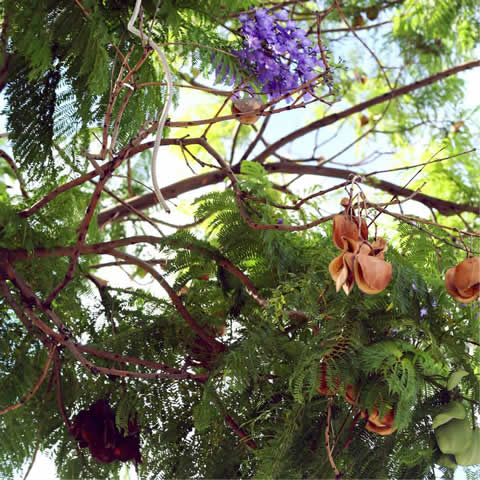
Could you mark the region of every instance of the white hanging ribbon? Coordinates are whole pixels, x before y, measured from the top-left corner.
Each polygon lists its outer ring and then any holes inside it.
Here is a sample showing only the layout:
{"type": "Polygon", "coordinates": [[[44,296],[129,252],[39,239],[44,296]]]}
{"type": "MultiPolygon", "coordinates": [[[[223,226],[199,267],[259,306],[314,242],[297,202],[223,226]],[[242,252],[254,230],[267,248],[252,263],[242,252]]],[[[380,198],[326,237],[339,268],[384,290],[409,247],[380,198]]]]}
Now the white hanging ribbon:
{"type": "MultiPolygon", "coordinates": [[[[154,190],[157,198],[167,213],[171,212],[161,192],[157,179],[157,174],[158,152],[162,139],[164,126],[167,118],[167,116],[172,104],[173,92],[173,82],[171,72],[165,55],[155,42],[148,36],[147,40],[149,45],[155,50],[159,57],[163,67],[165,74],[167,86],[167,98],[160,116],[159,118],[152,156],[152,166],[151,171],[154,190]]],[[[127,26],[128,30],[142,40],[144,37],[138,29],[134,25],[139,13],[142,1],[143,0],[136,0],[136,4],[127,26]]]]}

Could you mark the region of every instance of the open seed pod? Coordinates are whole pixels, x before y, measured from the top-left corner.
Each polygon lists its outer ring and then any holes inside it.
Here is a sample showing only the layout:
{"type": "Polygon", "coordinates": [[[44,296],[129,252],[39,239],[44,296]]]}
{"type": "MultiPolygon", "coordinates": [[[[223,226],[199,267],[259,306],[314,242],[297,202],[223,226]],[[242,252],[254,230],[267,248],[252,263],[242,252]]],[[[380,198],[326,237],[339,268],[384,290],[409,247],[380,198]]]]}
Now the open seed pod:
{"type": "Polygon", "coordinates": [[[378,426],[368,421],[365,427],[366,430],[383,436],[390,435],[396,431],[396,427],[380,426],[378,426]]]}
{"type": "Polygon", "coordinates": [[[237,118],[240,123],[249,125],[254,124],[258,120],[259,116],[255,112],[260,110],[264,103],[259,100],[252,98],[245,99],[236,99],[232,100],[231,110],[233,114],[244,113],[252,113],[247,115],[242,115],[237,118]]]}
{"type": "Polygon", "coordinates": [[[372,245],[367,240],[361,241],[353,240],[344,236],[342,237],[343,247],[343,253],[331,261],[329,267],[329,271],[332,278],[335,282],[337,292],[342,288],[348,296],[356,281],[358,288],[368,294],[377,294],[384,290],[391,280],[392,274],[392,265],[384,260],[384,253],[387,249],[386,241],[383,239],[376,239],[372,245]]]}
{"type": "Polygon", "coordinates": [[[341,255],[338,256],[329,263],[329,271],[332,278],[335,281],[337,293],[341,287],[348,296],[354,285],[354,276],[353,272],[354,260],[354,256],[358,251],[361,244],[356,240],[351,239],[348,237],[342,236],[342,247],[343,251],[341,255]]]}
{"type": "Polygon", "coordinates": [[[480,295],[480,257],[472,257],[463,261],[455,267],[448,269],[445,278],[445,283],[447,291],[457,300],[463,303],[469,303],[475,300],[480,295]]]}
{"type": "Polygon", "coordinates": [[[354,278],[352,269],[350,269],[345,257],[345,253],[343,253],[334,259],[329,265],[329,271],[332,278],[335,281],[337,293],[342,287],[345,292],[348,296],[354,285],[354,278]]]}
{"type": "Polygon", "coordinates": [[[392,265],[381,258],[363,254],[360,254],[355,257],[354,270],[354,274],[355,280],[359,289],[368,294],[377,294],[384,290],[390,282],[392,275],[392,265]]]}
{"type": "Polygon", "coordinates": [[[394,422],[394,409],[390,409],[382,418],[380,418],[378,409],[374,407],[369,415],[366,411],[367,421],[365,427],[367,430],[381,435],[389,435],[396,431],[398,428],[393,426],[394,422]]]}
{"type": "Polygon", "coordinates": [[[385,426],[392,427],[394,422],[394,411],[395,410],[391,409],[381,418],[380,418],[378,409],[377,408],[373,408],[371,413],[368,416],[368,422],[372,423],[378,426],[385,426]]]}
{"type": "Polygon", "coordinates": [[[368,238],[368,229],[365,220],[360,218],[343,213],[335,216],[333,220],[332,239],[337,248],[342,249],[344,248],[343,243],[344,245],[343,237],[356,241],[367,240],[368,238]]]}

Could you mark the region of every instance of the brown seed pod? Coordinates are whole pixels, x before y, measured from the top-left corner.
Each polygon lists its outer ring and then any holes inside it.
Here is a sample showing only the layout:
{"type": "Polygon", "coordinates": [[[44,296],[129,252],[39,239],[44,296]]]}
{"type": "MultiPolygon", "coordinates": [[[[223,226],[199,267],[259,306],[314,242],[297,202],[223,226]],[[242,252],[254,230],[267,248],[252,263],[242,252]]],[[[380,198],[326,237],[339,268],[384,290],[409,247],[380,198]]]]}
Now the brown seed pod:
{"type": "Polygon", "coordinates": [[[394,409],[390,409],[382,418],[380,418],[378,409],[374,407],[371,412],[368,416],[368,421],[380,427],[386,427],[384,426],[392,427],[394,422],[394,409]]]}
{"type": "Polygon", "coordinates": [[[393,427],[395,415],[395,412],[393,408],[389,409],[385,415],[381,418],[380,418],[378,409],[375,406],[370,414],[364,411],[364,413],[367,418],[367,422],[365,428],[369,431],[382,435],[389,435],[396,431],[397,427],[393,427]]]}
{"type": "Polygon", "coordinates": [[[366,13],[368,19],[370,20],[374,20],[378,17],[380,9],[377,5],[375,5],[366,9],[365,13],[366,13]]]}
{"type": "Polygon", "coordinates": [[[354,284],[354,279],[353,274],[349,267],[345,257],[345,253],[343,253],[332,260],[329,265],[329,272],[336,285],[336,289],[337,293],[342,287],[347,296],[353,288],[354,284]]]}
{"type": "Polygon", "coordinates": [[[354,18],[352,24],[354,28],[358,28],[364,26],[366,22],[362,15],[359,12],[354,18]]]}
{"type": "Polygon", "coordinates": [[[350,216],[344,213],[345,214],[336,215],[333,220],[332,239],[335,245],[338,249],[345,249],[343,236],[353,241],[368,240],[368,229],[365,220],[357,217],[350,216]]]}
{"type": "Polygon", "coordinates": [[[245,99],[236,99],[232,100],[231,110],[233,114],[245,113],[246,115],[242,115],[237,118],[240,123],[250,125],[254,124],[258,120],[259,116],[255,112],[259,111],[264,104],[259,100],[251,98],[245,99]],[[249,113],[248,116],[246,113],[249,113]]]}
{"type": "Polygon", "coordinates": [[[371,244],[367,241],[358,241],[342,236],[343,247],[343,253],[332,260],[329,265],[329,272],[336,285],[337,293],[342,287],[347,296],[351,291],[356,281],[358,288],[368,294],[374,294],[379,293],[384,290],[391,280],[392,274],[392,265],[384,260],[384,253],[387,249],[387,245],[385,240],[380,238],[376,240],[371,244]]]}
{"type": "Polygon", "coordinates": [[[395,432],[397,428],[395,427],[382,426],[378,426],[370,422],[367,422],[366,426],[365,424],[365,429],[368,431],[376,433],[383,436],[390,435],[395,432]]]}
{"type": "Polygon", "coordinates": [[[390,282],[392,275],[392,265],[380,258],[367,255],[360,255],[356,255],[354,267],[354,277],[360,290],[368,294],[377,294],[384,290],[390,282]]]}
{"type": "Polygon", "coordinates": [[[480,257],[471,257],[463,261],[455,267],[448,269],[446,274],[445,281],[446,288],[453,298],[463,303],[469,303],[475,300],[480,295],[480,257]]]}

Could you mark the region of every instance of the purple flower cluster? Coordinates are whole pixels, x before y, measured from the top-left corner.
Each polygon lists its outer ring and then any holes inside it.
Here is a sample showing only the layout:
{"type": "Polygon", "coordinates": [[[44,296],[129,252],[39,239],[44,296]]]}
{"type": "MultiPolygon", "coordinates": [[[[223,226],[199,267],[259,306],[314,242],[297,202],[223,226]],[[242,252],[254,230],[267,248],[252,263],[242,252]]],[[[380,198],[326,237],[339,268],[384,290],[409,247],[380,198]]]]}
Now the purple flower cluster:
{"type": "MultiPolygon", "coordinates": [[[[244,48],[233,52],[240,60],[245,68],[255,75],[255,79],[262,87],[262,93],[267,94],[270,100],[294,90],[304,83],[315,78],[321,72],[315,67],[326,68],[320,56],[320,49],[318,45],[314,45],[303,30],[294,21],[289,20],[285,11],[281,11],[272,16],[264,9],[259,9],[250,15],[244,14],[239,16],[242,26],[240,30],[245,39],[243,43],[244,48]]],[[[305,90],[305,101],[312,97],[308,91],[313,89],[310,84],[305,90]]]]}

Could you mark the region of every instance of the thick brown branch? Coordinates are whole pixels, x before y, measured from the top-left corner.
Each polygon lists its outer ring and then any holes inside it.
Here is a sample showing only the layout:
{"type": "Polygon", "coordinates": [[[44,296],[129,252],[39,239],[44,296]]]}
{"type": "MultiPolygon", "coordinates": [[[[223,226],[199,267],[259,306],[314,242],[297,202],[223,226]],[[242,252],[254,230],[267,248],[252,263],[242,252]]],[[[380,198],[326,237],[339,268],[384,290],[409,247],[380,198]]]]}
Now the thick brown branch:
{"type": "MultiPolygon", "coordinates": [[[[269,303],[259,292],[249,277],[235,266],[219,252],[214,252],[192,245],[181,245],[182,248],[198,251],[201,254],[210,258],[240,280],[245,287],[247,292],[258,305],[265,308],[269,303]]],[[[121,239],[109,242],[82,246],[81,251],[81,255],[96,254],[113,254],[114,249],[136,244],[141,243],[148,243],[154,245],[167,240],[165,238],[153,236],[136,236],[121,239]]],[[[0,249],[0,253],[4,259],[10,262],[27,261],[36,258],[70,256],[74,247],[58,247],[49,249],[41,248],[37,249],[32,252],[22,249],[12,250],[0,249]]],[[[305,313],[299,311],[287,310],[288,315],[292,318],[305,320],[308,318],[305,313]]],[[[142,262],[142,266],[151,265],[151,262],[143,261],[128,255],[128,263],[135,263],[142,262]]],[[[175,240],[168,239],[169,243],[174,246],[181,246],[175,244],[175,240]]],[[[159,275],[154,268],[150,266],[151,269],[159,275]]]]}
{"type": "Polygon", "coordinates": [[[287,135],[274,143],[254,159],[262,163],[271,155],[283,146],[307,134],[320,128],[334,123],[340,120],[373,106],[398,97],[432,84],[463,71],[475,68],[480,66],[480,60],[468,62],[443,71],[419,81],[404,86],[390,91],[382,95],[378,96],[337,113],[329,115],[311,123],[287,135]]]}
{"type": "MultiPolygon", "coordinates": [[[[413,194],[414,190],[404,188],[392,183],[373,177],[365,176],[363,179],[360,174],[347,170],[332,168],[321,167],[310,165],[298,165],[285,162],[271,164],[264,164],[265,168],[270,172],[301,174],[308,174],[347,179],[351,179],[353,174],[361,176],[358,181],[367,185],[373,188],[379,189],[397,196],[407,197],[413,194]]],[[[463,212],[479,213],[478,206],[457,203],[441,199],[417,192],[412,199],[438,211],[442,214],[448,216],[463,212]]]]}
{"type": "MultiPolygon", "coordinates": [[[[362,175],[349,170],[309,165],[302,165],[292,162],[265,163],[264,166],[267,171],[274,173],[289,173],[302,175],[307,174],[349,180],[355,175],[362,175]]],[[[222,182],[227,176],[225,171],[215,171],[188,178],[162,188],[162,194],[165,199],[175,198],[184,193],[222,182]]],[[[437,210],[442,214],[448,216],[464,212],[478,213],[478,206],[456,203],[419,193],[412,199],[437,210]]],[[[389,182],[370,177],[366,177],[365,183],[371,187],[399,196],[409,197],[414,191],[389,182]]],[[[124,205],[118,205],[101,211],[98,216],[98,222],[101,227],[111,221],[115,221],[128,215],[130,211],[124,205]]],[[[154,193],[150,193],[130,199],[127,203],[131,205],[138,210],[143,210],[151,207],[157,203],[154,193]]],[[[239,173],[241,167],[237,165],[231,168],[234,173],[239,173]]],[[[141,147],[149,148],[153,147],[153,142],[148,147],[145,143],[141,147]]],[[[363,183],[363,178],[358,181],[363,183]]]]}

